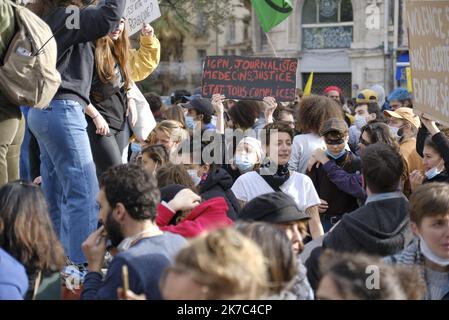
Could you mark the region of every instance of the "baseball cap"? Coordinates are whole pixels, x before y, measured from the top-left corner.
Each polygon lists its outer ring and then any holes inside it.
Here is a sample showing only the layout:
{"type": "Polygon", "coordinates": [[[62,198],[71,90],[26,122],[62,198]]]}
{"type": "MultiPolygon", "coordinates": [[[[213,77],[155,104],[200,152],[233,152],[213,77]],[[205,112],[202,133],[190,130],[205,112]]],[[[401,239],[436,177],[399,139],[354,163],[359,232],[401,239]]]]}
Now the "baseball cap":
{"type": "Polygon", "coordinates": [[[193,109],[197,110],[200,114],[212,116],[214,114],[214,110],[212,105],[209,99],[200,98],[196,98],[186,103],[180,104],[183,107],[189,109],[193,109]]]}
{"type": "Polygon", "coordinates": [[[378,97],[377,93],[373,90],[369,89],[365,89],[361,91],[360,91],[356,98],[356,103],[365,103],[378,102],[378,97]]]}
{"type": "Polygon", "coordinates": [[[280,224],[303,220],[307,220],[311,217],[303,211],[299,209],[296,203],[291,196],[283,192],[278,191],[261,195],[249,201],[241,211],[238,218],[240,220],[260,221],[280,224]]]}
{"type": "Polygon", "coordinates": [[[343,119],[336,118],[332,118],[326,121],[325,121],[320,131],[320,135],[324,136],[325,135],[330,132],[337,132],[341,134],[347,133],[348,131],[348,127],[346,123],[343,119]]]}
{"type": "Polygon", "coordinates": [[[399,108],[394,111],[385,110],[383,114],[387,117],[392,117],[405,120],[409,122],[418,129],[419,129],[421,123],[419,117],[415,115],[412,109],[407,107],[403,107],[399,108]]]}

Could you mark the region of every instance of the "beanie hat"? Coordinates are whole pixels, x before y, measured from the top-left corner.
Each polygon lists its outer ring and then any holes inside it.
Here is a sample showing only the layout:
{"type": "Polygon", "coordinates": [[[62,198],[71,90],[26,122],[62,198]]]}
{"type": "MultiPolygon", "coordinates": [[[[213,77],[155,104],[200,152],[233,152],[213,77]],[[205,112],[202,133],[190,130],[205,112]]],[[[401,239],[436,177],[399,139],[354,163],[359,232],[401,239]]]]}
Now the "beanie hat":
{"type": "Polygon", "coordinates": [[[411,95],[407,89],[405,88],[399,87],[392,91],[388,97],[388,100],[389,102],[394,101],[404,101],[408,99],[411,99],[411,95]]]}

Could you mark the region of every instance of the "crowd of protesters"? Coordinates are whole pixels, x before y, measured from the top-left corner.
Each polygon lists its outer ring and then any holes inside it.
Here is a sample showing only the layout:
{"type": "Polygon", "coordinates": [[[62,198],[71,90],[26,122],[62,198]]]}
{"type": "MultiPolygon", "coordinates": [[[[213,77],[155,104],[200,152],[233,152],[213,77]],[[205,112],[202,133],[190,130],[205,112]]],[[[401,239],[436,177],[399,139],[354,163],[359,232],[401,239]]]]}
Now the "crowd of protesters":
{"type": "MultiPolygon", "coordinates": [[[[157,124],[145,140],[138,140],[131,130],[138,119],[135,98],[128,92],[135,83],[148,77],[159,65],[161,46],[150,24],[143,24],[138,50],[131,48],[123,15],[125,0],[107,0],[80,10],[80,29],[64,28],[67,5],[83,5],[83,1],[54,0],[38,2],[32,8],[53,30],[57,44],[57,67],[63,81],[47,109],[21,109],[0,93],[0,299],[128,299],[133,300],[182,299],[264,299],[268,300],[359,299],[449,299],[449,139],[442,124],[413,108],[413,97],[405,88],[399,88],[386,95],[385,89],[379,85],[359,91],[351,103],[344,98],[342,89],[332,84],[319,94],[304,95],[297,89],[295,102],[279,103],[271,96],[261,101],[228,99],[219,93],[205,99],[200,91],[177,90],[172,94],[171,105],[164,105],[156,92],[144,93],[157,124]],[[19,154],[25,130],[29,136],[30,152],[19,154]],[[26,167],[39,168],[36,173],[26,172],[26,167]],[[29,164],[19,171],[19,162],[29,164]]],[[[8,1],[0,0],[0,63],[15,32],[14,9],[8,1]]]]}

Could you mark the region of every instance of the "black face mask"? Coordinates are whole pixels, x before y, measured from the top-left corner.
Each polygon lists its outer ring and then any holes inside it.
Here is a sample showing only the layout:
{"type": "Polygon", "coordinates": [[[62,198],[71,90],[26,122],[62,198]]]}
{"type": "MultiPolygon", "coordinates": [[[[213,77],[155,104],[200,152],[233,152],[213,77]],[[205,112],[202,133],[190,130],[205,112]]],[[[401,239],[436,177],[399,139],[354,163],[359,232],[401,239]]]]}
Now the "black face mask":
{"type": "MultiPolygon", "coordinates": [[[[278,164],[276,173],[272,175],[268,175],[260,174],[260,169],[258,172],[263,179],[272,187],[274,191],[283,191],[279,188],[290,178],[290,173],[288,169],[288,164],[284,164],[286,165],[279,165],[278,164]]],[[[268,167],[269,167],[269,159],[265,159],[263,164],[261,168],[268,167]]]]}
{"type": "Polygon", "coordinates": [[[111,209],[108,213],[106,220],[104,224],[105,229],[108,235],[109,240],[110,240],[113,247],[118,247],[119,244],[123,241],[124,237],[124,236],[121,230],[120,224],[113,218],[113,213],[112,215],[113,210],[111,209]]]}

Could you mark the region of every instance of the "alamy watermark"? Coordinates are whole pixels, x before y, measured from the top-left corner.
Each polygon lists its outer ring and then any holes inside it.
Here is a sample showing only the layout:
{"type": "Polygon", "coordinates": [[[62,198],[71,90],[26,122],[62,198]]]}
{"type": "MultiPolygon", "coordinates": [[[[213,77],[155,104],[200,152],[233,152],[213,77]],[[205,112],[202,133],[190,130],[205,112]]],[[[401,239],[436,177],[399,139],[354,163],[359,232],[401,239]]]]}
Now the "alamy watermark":
{"type": "MultiPolygon", "coordinates": [[[[250,129],[244,131],[239,129],[226,129],[224,134],[217,133],[215,130],[206,130],[202,132],[200,129],[194,129],[192,135],[187,139],[181,142],[175,151],[171,154],[170,161],[175,164],[187,164],[184,159],[190,159],[190,164],[234,164],[235,154],[242,151],[243,145],[238,143],[247,138],[252,138],[258,140],[262,149],[260,162],[264,161],[260,169],[260,174],[265,175],[271,175],[275,174],[277,170],[278,156],[279,150],[278,143],[279,131],[271,129],[268,133],[265,129],[256,130],[250,129]],[[267,133],[271,143],[267,143],[267,133]]],[[[173,134],[170,138],[175,141],[175,137],[173,134]]]]}

